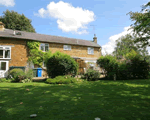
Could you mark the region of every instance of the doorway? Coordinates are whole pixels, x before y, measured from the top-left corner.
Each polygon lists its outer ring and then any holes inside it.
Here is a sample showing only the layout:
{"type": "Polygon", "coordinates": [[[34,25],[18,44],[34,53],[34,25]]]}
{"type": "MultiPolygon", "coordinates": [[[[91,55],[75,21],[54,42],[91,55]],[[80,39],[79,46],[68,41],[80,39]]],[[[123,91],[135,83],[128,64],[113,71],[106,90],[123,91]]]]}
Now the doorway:
{"type": "Polygon", "coordinates": [[[2,78],[7,77],[8,73],[8,67],[9,61],[1,61],[0,59],[0,78],[2,78]]]}

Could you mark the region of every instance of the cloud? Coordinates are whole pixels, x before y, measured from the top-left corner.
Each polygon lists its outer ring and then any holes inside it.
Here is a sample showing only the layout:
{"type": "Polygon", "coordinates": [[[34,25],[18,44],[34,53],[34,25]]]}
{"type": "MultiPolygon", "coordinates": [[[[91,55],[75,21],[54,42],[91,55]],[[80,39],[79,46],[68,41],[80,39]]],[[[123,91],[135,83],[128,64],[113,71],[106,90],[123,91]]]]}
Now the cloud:
{"type": "Polygon", "coordinates": [[[127,34],[132,34],[133,33],[131,29],[129,30],[127,30],[131,27],[129,25],[128,27],[124,27],[124,31],[118,34],[114,35],[110,37],[109,38],[109,42],[102,46],[102,54],[105,55],[107,51],[108,54],[111,54],[113,52],[116,45],[116,40],[123,36],[125,36],[127,34]]]}
{"type": "MultiPolygon", "coordinates": [[[[105,55],[107,54],[105,53],[111,54],[114,50],[114,49],[116,46],[116,40],[123,36],[127,35],[128,34],[132,35],[133,33],[132,28],[131,30],[129,25],[128,27],[124,27],[124,31],[118,34],[114,35],[110,37],[109,38],[109,42],[102,46],[102,54],[105,55]]],[[[150,47],[147,47],[147,49],[150,55],[150,47]]],[[[150,39],[149,42],[150,44],[150,39]]]]}
{"type": "Polygon", "coordinates": [[[8,7],[13,7],[15,4],[14,0],[0,0],[0,5],[2,5],[8,7]]]}
{"type": "Polygon", "coordinates": [[[53,17],[51,18],[57,19],[58,28],[65,32],[71,32],[79,34],[87,34],[87,26],[90,22],[94,21],[94,18],[95,16],[93,11],[88,11],[90,10],[83,9],[80,7],[73,7],[70,3],[62,2],[64,1],[60,1],[56,3],[55,2],[51,2],[47,5],[47,9],[42,8],[37,11],[39,12],[34,15],[44,18],[49,17],[53,17]]]}

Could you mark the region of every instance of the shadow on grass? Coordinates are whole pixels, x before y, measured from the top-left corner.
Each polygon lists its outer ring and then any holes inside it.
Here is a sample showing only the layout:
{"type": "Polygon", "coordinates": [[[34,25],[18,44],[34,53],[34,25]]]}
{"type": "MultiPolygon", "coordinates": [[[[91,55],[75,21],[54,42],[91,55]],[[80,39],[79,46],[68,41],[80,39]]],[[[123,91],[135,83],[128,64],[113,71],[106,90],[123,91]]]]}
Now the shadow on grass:
{"type": "Polygon", "coordinates": [[[30,119],[29,115],[33,114],[37,114],[36,120],[68,120],[94,120],[97,116],[103,120],[147,120],[150,116],[150,110],[148,109],[150,106],[149,99],[150,101],[150,88],[149,83],[150,85],[150,80],[143,80],[133,81],[135,82],[129,81],[122,82],[120,81],[109,81],[99,80],[101,81],[79,83],[74,84],[62,85],[53,85],[42,83],[35,83],[37,82],[29,83],[6,83],[0,84],[0,106],[3,108],[0,108],[0,120],[6,120],[10,119],[13,120],[17,119],[22,120],[26,120],[30,119]],[[144,84],[143,85],[144,81],[149,85],[144,84]]]}

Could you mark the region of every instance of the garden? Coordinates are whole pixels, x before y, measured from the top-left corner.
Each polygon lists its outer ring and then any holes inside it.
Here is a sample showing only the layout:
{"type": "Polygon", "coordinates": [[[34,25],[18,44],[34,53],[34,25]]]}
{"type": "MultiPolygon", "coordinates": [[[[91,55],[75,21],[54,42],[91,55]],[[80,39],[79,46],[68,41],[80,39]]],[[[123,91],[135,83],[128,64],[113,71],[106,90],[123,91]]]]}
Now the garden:
{"type": "Polygon", "coordinates": [[[87,72],[80,78],[75,77],[78,73],[78,64],[68,55],[58,52],[55,53],[48,58],[46,63],[48,71],[49,78],[45,81],[41,82],[32,82],[33,75],[33,71],[29,69],[25,72],[20,69],[12,69],[9,74],[8,78],[4,78],[0,79],[0,120],[16,120],[14,119],[25,120],[31,119],[33,118],[39,120],[49,120],[47,119],[56,120],[60,119],[67,120],[78,120],[82,119],[87,120],[94,120],[99,117],[102,120],[147,120],[150,116],[150,109],[149,111],[150,103],[150,93],[149,64],[138,55],[135,51],[131,51],[130,54],[126,54],[126,60],[121,62],[117,60],[114,56],[110,55],[102,56],[97,60],[97,64],[102,67],[105,71],[106,76],[103,79],[99,78],[100,73],[91,69],[87,70],[87,72]],[[140,72],[135,72],[136,69],[140,69],[140,72]],[[114,79],[114,75],[116,75],[116,79],[114,79]],[[127,73],[130,73],[127,78],[127,73]],[[141,63],[143,67],[141,67],[141,63]],[[132,67],[132,69],[128,69],[132,67]]]}

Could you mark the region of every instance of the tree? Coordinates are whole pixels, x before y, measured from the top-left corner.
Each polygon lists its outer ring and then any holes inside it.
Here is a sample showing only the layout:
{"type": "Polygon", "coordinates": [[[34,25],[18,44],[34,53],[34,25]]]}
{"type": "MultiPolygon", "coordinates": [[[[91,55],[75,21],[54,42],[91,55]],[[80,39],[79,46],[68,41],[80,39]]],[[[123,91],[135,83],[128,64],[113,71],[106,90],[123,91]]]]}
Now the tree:
{"type": "Polygon", "coordinates": [[[150,2],[149,2],[145,5],[143,5],[141,12],[131,12],[127,13],[129,14],[132,21],[135,21],[134,24],[131,25],[131,27],[135,33],[136,35],[137,33],[138,37],[134,42],[136,43],[141,42],[140,45],[141,43],[141,47],[148,46],[150,46],[149,41],[148,41],[150,38],[150,9],[146,9],[149,7],[150,7],[150,2]]]}
{"type": "Polygon", "coordinates": [[[31,24],[31,20],[24,16],[26,15],[22,14],[23,15],[16,13],[18,12],[6,10],[7,11],[3,12],[4,15],[0,17],[0,21],[1,21],[5,24],[5,28],[9,29],[13,29],[22,31],[33,32],[35,33],[35,30],[31,24]]]}
{"type": "Polygon", "coordinates": [[[113,50],[113,55],[117,57],[119,60],[119,57],[126,57],[124,56],[133,50],[136,51],[139,55],[143,56],[144,59],[147,55],[148,57],[148,49],[147,51],[146,47],[140,48],[138,43],[137,42],[135,45],[134,40],[138,38],[136,36],[132,36],[128,34],[127,35],[119,38],[116,42],[116,46],[114,52],[113,50]]]}

